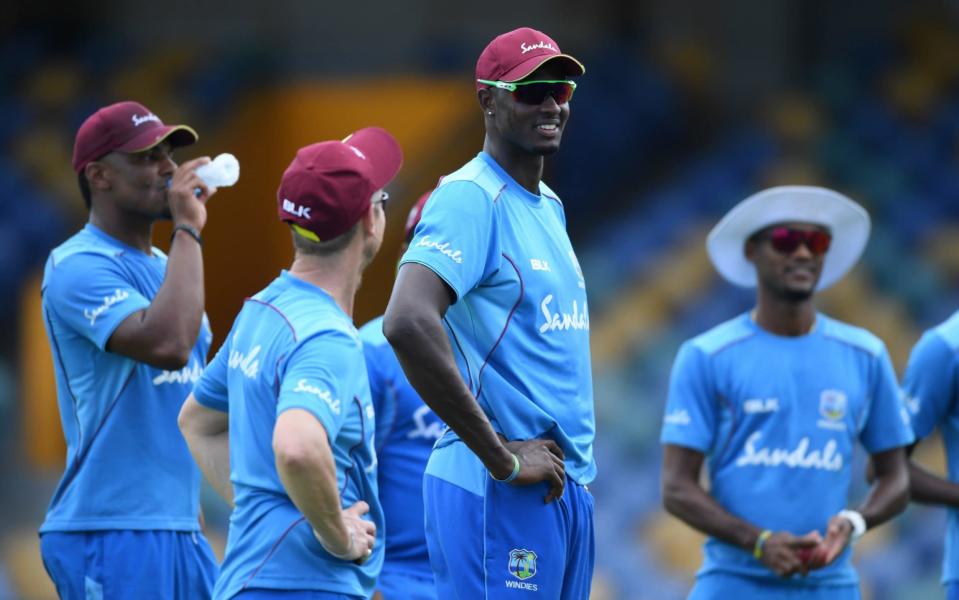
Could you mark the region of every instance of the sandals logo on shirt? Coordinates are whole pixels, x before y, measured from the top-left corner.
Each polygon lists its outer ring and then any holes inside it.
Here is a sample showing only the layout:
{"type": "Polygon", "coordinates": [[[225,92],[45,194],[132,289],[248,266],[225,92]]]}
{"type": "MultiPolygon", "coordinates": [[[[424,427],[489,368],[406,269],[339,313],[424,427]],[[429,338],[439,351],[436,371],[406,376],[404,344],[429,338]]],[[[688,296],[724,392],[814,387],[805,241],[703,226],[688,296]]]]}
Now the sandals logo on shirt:
{"type": "MultiPolygon", "coordinates": [[[[291,391],[306,393],[313,395],[317,397],[327,404],[332,412],[339,415],[341,411],[341,403],[339,399],[334,399],[329,391],[309,384],[306,379],[299,379],[295,388],[291,391]]],[[[367,407],[372,411],[372,406],[367,407]]]]}
{"type": "Polygon", "coordinates": [[[129,292],[125,290],[116,289],[113,295],[109,296],[103,298],[103,303],[92,310],[88,309],[84,309],[84,317],[89,320],[91,326],[94,326],[97,318],[112,306],[123,301],[129,297],[129,292]]]}
{"type": "Polygon", "coordinates": [[[422,247],[436,250],[456,263],[461,264],[463,263],[462,252],[459,250],[454,250],[450,248],[450,242],[438,242],[431,239],[429,235],[425,235],[416,243],[415,247],[422,247]]]}
{"type": "Polygon", "coordinates": [[[535,584],[525,582],[537,574],[536,565],[537,555],[534,551],[525,549],[512,549],[509,554],[508,571],[516,578],[521,581],[506,580],[505,584],[507,588],[518,589],[522,589],[530,591],[537,591],[539,587],[535,584]]]}

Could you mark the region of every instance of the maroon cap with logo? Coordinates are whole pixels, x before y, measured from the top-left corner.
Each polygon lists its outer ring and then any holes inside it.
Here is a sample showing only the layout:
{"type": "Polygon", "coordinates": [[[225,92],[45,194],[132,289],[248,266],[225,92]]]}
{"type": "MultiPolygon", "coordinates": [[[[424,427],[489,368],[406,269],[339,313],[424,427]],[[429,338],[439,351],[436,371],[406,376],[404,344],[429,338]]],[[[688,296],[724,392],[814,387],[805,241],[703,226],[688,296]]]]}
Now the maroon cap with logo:
{"type": "MultiPolygon", "coordinates": [[[[523,27],[498,36],[489,43],[479,57],[476,67],[476,78],[494,81],[516,82],[525,78],[549,60],[557,60],[562,63],[566,76],[579,76],[585,73],[585,68],[582,63],[570,55],[561,53],[559,45],[546,34],[528,27],[523,27]]],[[[484,84],[477,83],[477,89],[484,88],[484,84]]]]}
{"type": "Polygon", "coordinates": [[[131,153],[145,151],[168,139],[174,147],[189,145],[197,141],[198,135],[191,127],[184,125],[166,125],[153,113],[142,104],[132,101],[123,101],[100,109],[84,121],[76,135],[72,161],[73,168],[79,174],[87,164],[113,151],[131,153]]]}
{"type": "Polygon", "coordinates": [[[403,159],[402,151],[397,141],[386,130],[376,127],[369,127],[357,131],[341,141],[325,141],[301,148],[283,175],[277,194],[279,220],[292,224],[298,232],[315,241],[329,241],[348,231],[369,208],[372,194],[387,185],[399,172],[403,159]]]}

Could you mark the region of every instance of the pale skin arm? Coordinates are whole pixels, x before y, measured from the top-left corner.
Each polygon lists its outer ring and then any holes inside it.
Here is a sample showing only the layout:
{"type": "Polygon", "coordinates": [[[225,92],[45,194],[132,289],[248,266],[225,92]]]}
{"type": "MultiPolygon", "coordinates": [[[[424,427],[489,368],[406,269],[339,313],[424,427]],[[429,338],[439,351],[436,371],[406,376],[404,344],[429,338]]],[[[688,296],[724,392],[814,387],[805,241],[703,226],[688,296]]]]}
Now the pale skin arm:
{"type": "Polygon", "coordinates": [[[204,476],[211,485],[226,501],[232,508],[234,504],[233,489],[230,479],[229,434],[229,417],[227,413],[208,408],[200,404],[191,393],[182,407],[178,419],[178,425],[188,445],[190,452],[204,476]]]}
{"type": "Polygon", "coordinates": [[[498,479],[505,479],[514,469],[513,453],[520,462],[520,471],[513,484],[523,485],[545,482],[551,487],[545,498],[547,503],[562,496],[565,480],[564,454],[554,440],[506,441],[493,430],[489,421],[460,375],[442,320],[451,303],[452,293],[446,284],[431,270],[419,264],[407,263],[400,268],[384,318],[383,331],[394,350],[409,381],[424,401],[463,441],[481,461],[489,472],[498,479]]]}
{"type": "Polygon", "coordinates": [[[337,484],[336,467],[325,428],[315,416],[303,409],[290,409],[280,414],[274,427],[273,444],[277,469],[281,480],[292,501],[307,519],[320,543],[333,555],[346,561],[363,561],[370,555],[375,541],[376,527],[374,523],[360,518],[370,510],[366,502],[360,501],[343,510],[337,484]]]}
{"type": "MultiPolygon", "coordinates": [[[[204,305],[204,290],[202,252],[198,243],[183,231],[177,231],[170,249],[165,278],[149,307],[131,314],[117,327],[107,342],[107,350],[162,369],[176,370],[186,365],[198,336],[204,305]]],[[[188,225],[200,231],[204,227],[207,217],[205,204],[212,192],[195,173],[196,168],[210,161],[206,156],[186,162],[175,170],[168,194],[174,225],[188,225]],[[195,188],[202,190],[199,199],[194,194],[195,188]]]]}
{"type": "MultiPolygon", "coordinates": [[[[667,443],[664,448],[662,472],[662,492],[664,508],[670,513],[692,527],[710,536],[739,547],[751,554],[762,530],[755,525],[731,514],[700,486],[699,477],[704,460],[704,454],[695,450],[667,443]]],[[[778,531],[768,537],[763,545],[761,560],[764,565],[779,576],[788,577],[796,573],[806,574],[807,568],[799,555],[800,550],[814,548],[822,539],[816,530],[799,537],[785,531],[778,531]]]]}

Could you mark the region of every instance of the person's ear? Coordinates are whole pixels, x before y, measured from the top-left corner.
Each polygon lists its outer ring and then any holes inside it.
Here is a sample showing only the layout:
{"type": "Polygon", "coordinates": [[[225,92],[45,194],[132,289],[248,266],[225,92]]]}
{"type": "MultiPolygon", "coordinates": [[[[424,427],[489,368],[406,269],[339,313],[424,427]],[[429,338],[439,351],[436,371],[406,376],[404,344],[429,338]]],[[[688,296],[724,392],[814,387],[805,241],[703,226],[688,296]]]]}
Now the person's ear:
{"type": "Polygon", "coordinates": [[[493,116],[495,113],[495,100],[490,88],[483,88],[477,91],[477,98],[482,109],[486,116],[493,116]]]}
{"type": "Polygon", "coordinates": [[[91,191],[105,191],[110,189],[112,185],[110,174],[109,167],[103,163],[98,161],[93,161],[84,166],[84,173],[89,184],[91,191]]]}

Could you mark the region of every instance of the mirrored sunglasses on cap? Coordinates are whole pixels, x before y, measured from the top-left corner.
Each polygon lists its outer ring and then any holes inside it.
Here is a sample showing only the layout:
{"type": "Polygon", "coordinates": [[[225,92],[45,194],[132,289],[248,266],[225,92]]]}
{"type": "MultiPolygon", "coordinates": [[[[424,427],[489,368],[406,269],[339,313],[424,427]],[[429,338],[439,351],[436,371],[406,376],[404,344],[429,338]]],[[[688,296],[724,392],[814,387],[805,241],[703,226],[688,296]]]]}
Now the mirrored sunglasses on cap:
{"type": "Polygon", "coordinates": [[[814,256],[822,256],[829,250],[832,237],[830,233],[822,230],[803,230],[782,226],[776,226],[768,229],[761,233],[762,237],[769,239],[771,245],[778,253],[789,255],[796,251],[802,243],[814,256]]]}
{"type": "Polygon", "coordinates": [[[537,80],[510,82],[476,79],[479,83],[509,91],[514,99],[522,104],[538,105],[545,101],[547,97],[552,97],[559,105],[570,101],[577,86],[573,80],[537,80]]]}

